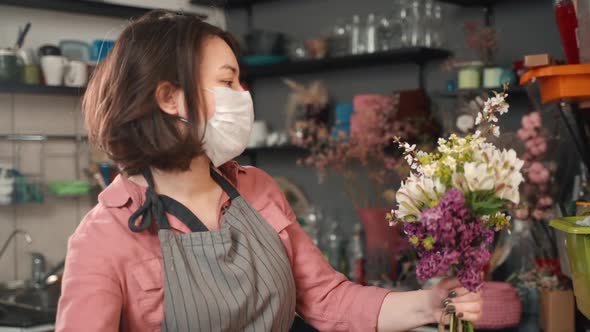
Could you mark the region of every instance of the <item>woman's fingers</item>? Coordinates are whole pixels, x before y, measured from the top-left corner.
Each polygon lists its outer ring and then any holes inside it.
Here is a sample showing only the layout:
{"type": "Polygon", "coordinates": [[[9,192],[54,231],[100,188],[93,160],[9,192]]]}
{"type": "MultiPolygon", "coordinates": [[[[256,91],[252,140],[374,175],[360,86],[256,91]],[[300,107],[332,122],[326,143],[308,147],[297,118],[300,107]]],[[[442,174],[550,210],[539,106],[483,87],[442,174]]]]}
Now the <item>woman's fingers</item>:
{"type": "Polygon", "coordinates": [[[449,292],[449,298],[456,298],[464,296],[471,293],[470,291],[463,287],[459,287],[457,288],[451,289],[449,292]]]}
{"type": "Polygon", "coordinates": [[[461,319],[469,321],[476,321],[481,316],[482,304],[481,299],[477,300],[479,301],[469,302],[454,303],[447,306],[447,312],[453,312],[457,314],[461,319]]]}
{"type": "Polygon", "coordinates": [[[441,280],[437,286],[437,288],[444,290],[451,291],[456,288],[460,288],[461,284],[457,278],[446,278],[442,280],[441,280]]]}
{"type": "Polygon", "coordinates": [[[476,302],[481,300],[481,294],[479,293],[474,293],[469,292],[465,293],[461,293],[463,294],[454,298],[450,298],[451,303],[459,303],[472,302],[476,302]]]}

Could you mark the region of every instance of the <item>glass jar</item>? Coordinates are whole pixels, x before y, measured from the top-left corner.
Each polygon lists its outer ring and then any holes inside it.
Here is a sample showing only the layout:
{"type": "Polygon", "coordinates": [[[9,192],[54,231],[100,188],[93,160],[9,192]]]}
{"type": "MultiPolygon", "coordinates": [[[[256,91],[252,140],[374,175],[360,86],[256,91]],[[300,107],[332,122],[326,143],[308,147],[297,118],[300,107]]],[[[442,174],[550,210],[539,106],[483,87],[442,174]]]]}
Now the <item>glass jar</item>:
{"type": "Polygon", "coordinates": [[[351,26],[344,21],[346,20],[340,19],[337,23],[332,30],[328,40],[329,53],[333,56],[343,56],[351,54],[351,26]]]}

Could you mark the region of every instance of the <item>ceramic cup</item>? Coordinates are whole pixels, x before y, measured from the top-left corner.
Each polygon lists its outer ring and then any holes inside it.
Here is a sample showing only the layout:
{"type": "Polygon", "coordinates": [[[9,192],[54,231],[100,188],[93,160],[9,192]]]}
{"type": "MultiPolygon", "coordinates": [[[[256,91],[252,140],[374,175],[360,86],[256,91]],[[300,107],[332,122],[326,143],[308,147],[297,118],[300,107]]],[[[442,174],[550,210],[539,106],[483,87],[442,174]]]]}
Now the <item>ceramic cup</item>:
{"type": "Polygon", "coordinates": [[[64,76],[65,85],[71,87],[84,87],[88,80],[88,72],[86,63],[79,61],[70,61],[65,68],[65,78],[64,76]]]}
{"type": "Polygon", "coordinates": [[[64,74],[67,63],[66,57],[60,56],[52,55],[49,55],[41,57],[41,64],[42,70],[45,80],[45,84],[51,86],[59,86],[63,84],[64,74]]]}
{"type": "Polygon", "coordinates": [[[249,148],[257,147],[261,147],[265,145],[268,135],[268,124],[264,121],[255,121],[252,130],[250,138],[248,145],[249,148]]]}

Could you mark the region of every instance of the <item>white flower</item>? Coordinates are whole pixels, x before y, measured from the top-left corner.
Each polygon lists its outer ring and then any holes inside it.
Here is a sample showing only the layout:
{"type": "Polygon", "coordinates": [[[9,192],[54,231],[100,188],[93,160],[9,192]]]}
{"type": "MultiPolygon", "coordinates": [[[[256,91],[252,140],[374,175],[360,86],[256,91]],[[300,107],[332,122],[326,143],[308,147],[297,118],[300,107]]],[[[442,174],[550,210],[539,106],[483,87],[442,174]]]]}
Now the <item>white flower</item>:
{"type": "Polygon", "coordinates": [[[465,146],[467,145],[467,141],[466,139],[462,137],[461,139],[460,137],[457,141],[457,143],[461,146],[465,146]]]}
{"type": "Polygon", "coordinates": [[[405,158],[408,164],[411,166],[414,164],[414,157],[411,155],[406,155],[405,158]]]}
{"type": "Polygon", "coordinates": [[[491,165],[493,165],[496,178],[497,178],[496,193],[500,198],[508,200],[516,204],[520,203],[520,197],[519,186],[524,180],[521,170],[525,162],[517,158],[517,153],[513,150],[506,150],[500,151],[496,149],[491,157],[491,165]]]}
{"type": "Polygon", "coordinates": [[[456,169],[457,164],[456,159],[450,156],[447,156],[443,162],[443,164],[449,167],[454,172],[456,169]]]}
{"type": "Polygon", "coordinates": [[[464,164],[464,175],[467,187],[471,191],[487,191],[495,189],[495,177],[492,169],[489,168],[487,163],[470,162],[464,164]]]}
{"type": "Polygon", "coordinates": [[[492,122],[496,123],[498,122],[498,118],[494,115],[490,115],[489,119],[488,117],[488,122],[492,122]]]}
{"type": "Polygon", "coordinates": [[[500,135],[500,130],[498,126],[493,126],[492,129],[492,133],[495,137],[499,137],[500,135]]]}
{"type": "Polygon", "coordinates": [[[422,168],[422,173],[427,177],[432,177],[434,174],[437,168],[435,164],[430,164],[428,165],[424,165],[422,168]]]}
{"type": "Polygon", "coordinates": [[[446,154],[451,152],[451,149],[446,145],[442,145],[438,147],[439,152],[443,154],[446,154]]]}
{"type": "Polygon", "coordinates": [[[465,114],[461,115],[457,118],[456,125],[458,129],[465,133],[469,131],[474,128],[475,124],[475,121],[472,115],[468,114],[465,114]]]}
{"type": "Polygon", "coordinates": [[[483,116],[481,112],[480,111],[477,115],[476,119],[475,120],[475,125],[478,125],[482,123],[483,116]]]}
{"type": "Polygon", "coordinates": [[[446,190],[444,186],[439,180],[426,177],[419,177],[412,173],[405,183],[402,183],[401,187],[396,194],[396,199],[398,203],[397,217],[406,221],[415,221],[419,218],[422,209],[428,207],[432,201],[440,199],[446,190]]]}
{"type": "Polygon", "coordinates": [[[410,153],[414,151],[415,151],[416,147],[415,143],[414,145],[410,145],[409,143],[403,143],[403,145],[402,145],[405,150],[406,153],[410,153]]]}
{"type": "Polygon", "coordinates": [[[425,157],[429,154],[423,151],[418,151],[416,154],[417,157],[420,158],[425,157]]]}

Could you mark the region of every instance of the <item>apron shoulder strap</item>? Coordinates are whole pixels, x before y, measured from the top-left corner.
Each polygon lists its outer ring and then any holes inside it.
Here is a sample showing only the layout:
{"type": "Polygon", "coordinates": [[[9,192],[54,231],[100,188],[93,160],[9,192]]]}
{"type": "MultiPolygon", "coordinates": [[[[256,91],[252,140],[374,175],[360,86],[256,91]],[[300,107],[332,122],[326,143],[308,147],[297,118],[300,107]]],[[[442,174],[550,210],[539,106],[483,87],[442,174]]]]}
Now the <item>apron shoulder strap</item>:
{"type": "Polygon", "coordinates": [[[236,188],[223,176],[215,169],[212,166],[210,171],[212,178],[220,185],[224,192],[226,192],[230,198],[232,200],[240,196],[240,195],[236,188]]]}

